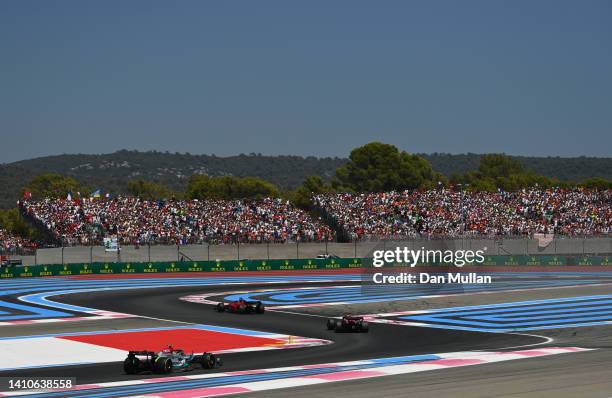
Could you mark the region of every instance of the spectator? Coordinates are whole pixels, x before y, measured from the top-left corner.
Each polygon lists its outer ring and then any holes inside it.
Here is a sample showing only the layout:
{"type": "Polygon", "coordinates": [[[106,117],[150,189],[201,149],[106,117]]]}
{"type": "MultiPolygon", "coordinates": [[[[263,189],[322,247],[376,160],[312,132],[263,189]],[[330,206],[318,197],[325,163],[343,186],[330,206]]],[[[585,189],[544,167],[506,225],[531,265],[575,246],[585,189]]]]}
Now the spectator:
{"type": "Polygon", "coordinates": [[[463,235],[494,236],[531,236],[535,233],[553,233],[569,236],[588,236],[612,233],[612,190],[602,191],[590,191],[583,189],[567,189],[556,188],[547,190],[537,189],[527,189],[517,192],[473,192],[442,189],[436,190],[355,194],[347,193],[314,195],[313,202],[353,240],[376,239],[396,239],[420,237],[453,237],[463,235]]]}
{"type": "Polygon", "coordinates": [[[283,200],[268,198],[260,201],[190,200],[151,201],[132,197],[119,197],[111,199],[48,199],[38,202],[25,201],[21,205],[24,212],[39,222],[57,239],[68,245],[78,245],[99,244],[104,236],[118,236],[120,244],[143,244],[152,243],[181,244],[207,242],[214,244],[239,242],[250,243],[301,241],[319,241],[334,240],[334,235],[331,229],[283,200]]]}
{"type": "Polygon", "coordinates": [[[0,253],[16,253],[21,252],[25,249],[36,249],[36,244],[32,241],[15,235],[4,229],[0,228],[0,253]]]}

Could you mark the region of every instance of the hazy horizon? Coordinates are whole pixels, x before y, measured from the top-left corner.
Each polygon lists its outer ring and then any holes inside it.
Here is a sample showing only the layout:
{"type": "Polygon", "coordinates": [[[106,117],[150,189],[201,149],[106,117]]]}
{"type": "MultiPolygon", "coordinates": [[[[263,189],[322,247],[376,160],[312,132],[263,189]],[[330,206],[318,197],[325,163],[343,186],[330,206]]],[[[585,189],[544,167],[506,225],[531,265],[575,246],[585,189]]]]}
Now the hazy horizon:
{"type": "MultiPolygon", "coordinates": [[[[0,164],[9,164],[38,159],[61,156],[71,156],[86,155],[99,156],[108,155],[123,151],[134,151],[142,153],[154,152],[173,155],[177,154],[181,155],[202,156],[214,156],[222,158],[244,155],[249,156],[253,155],[270,156],[293,156],[323,158],[333,158],[348,159],[350,152],[344,155],[334,156],[324,156],[313,154],[299,154],[285,153],[271,154],[252,152],[246,152],[223,155],[211,153],[199,153],[175,151],[157,150],[155,149],[143,150],[123,148],[112,151],[100,153],[87,153],[83,152],[67,153],[62,153],[38,156],[30,158],[21,159],[9,162],[0,162],[0,164]]],[[[589,156],[585,155],[575,156],[543,155],[525,155],[504,153],[507,155],[515,157],[559,158],[591,158],[610,159],[612,156],[589,156]]],[[[453,156],[468,155],[482,155],[487,153],[466,152],[462,153],[434,152],[427,153],[423,152],[414,152],[421,155],[449,155],[453,156]]]]}

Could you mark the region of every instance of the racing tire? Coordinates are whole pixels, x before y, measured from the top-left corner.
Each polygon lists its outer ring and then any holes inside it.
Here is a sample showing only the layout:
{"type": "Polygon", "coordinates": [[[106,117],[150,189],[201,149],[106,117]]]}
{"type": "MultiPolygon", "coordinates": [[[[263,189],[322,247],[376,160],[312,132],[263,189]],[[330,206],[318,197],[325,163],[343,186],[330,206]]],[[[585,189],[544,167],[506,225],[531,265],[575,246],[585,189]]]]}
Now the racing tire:
{"type": "Polygon", "coordinates": [[[172,370],[172,360],[169,358],[165,357],[161,357],[156,359],[154,366],[156,372],[162,374],[169,374],[172,370]]]}
{"type": "Polygon", "coordinates": [[[255,309],[256,313],[261,314],[263,314],[265,311],[265,307],[262,302],[257,302],[255,309]]]}
{"type": "Polygon", "coordinates": [[[327,322],[326,327],[327,325],[327,330],[333,330],[335,329],[336,321],[335,319],[328,319],[327,322]]]}
{"type": "Polygon", "coordinates": [[[334,331],[337,333],[344,331],[341,321],[337,321],[334,328],[334,331]]]}
{"type": "Polygon", "coordinates": [[[129,375],[132,375],[137,373],[140,365],[140,361],[138,358],[134,357],[129,357],[124,360],[123,367],[125,373],[129,375]]]}
{"type": "Polygon", "coordinates": [[[214,356],[214,355],[208,353],[204,353],[201,358],[200,362],[202,366],[203,369],[211,369],[215,367],[215,364],[216,360],[214,356]]]}
{"type": "Polygon", "coordinates": [[[225,307],[223,303],[218,303],[215,308],[217,312],[223,312],[225,311],[225,307]]]}
{"type": "Polygon", "coordinates": [[[369,324],[367,322],[363,322],[361,325],[361,332],[366,333],[370,332],[369,331],[369,324]]]}

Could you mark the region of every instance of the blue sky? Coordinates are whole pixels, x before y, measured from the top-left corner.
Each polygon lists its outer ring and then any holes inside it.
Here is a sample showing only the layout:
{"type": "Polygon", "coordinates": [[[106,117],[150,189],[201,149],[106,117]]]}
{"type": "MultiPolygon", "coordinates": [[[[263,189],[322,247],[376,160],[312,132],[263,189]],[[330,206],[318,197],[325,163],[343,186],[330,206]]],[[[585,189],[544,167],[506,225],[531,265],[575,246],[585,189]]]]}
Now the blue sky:
{"type": "Polygon", "coordinates": [[[346,156],[351,148],[375,140],[392,143],[409,152],[502,152],[525,155],[612,156],[612,2],[608,1],[335,1],[97,1],[3,0],[0,7],[0,163],[44,155],[64,153],[103,153],[120,149],[159,150],[226,155],[248,153],[346,156]]]}

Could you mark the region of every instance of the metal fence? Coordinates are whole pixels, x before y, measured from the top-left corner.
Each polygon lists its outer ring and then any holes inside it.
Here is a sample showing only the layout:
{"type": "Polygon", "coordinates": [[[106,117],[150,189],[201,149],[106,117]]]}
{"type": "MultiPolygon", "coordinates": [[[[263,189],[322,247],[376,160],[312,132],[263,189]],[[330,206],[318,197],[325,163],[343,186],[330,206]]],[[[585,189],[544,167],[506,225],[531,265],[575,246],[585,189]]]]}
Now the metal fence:
{"type": "Polygon", "coordinates": [[[601,238],[557,238],[544,247],[539,246],[538,241],[533,239],[444,239],[430,240],[420,239],[397,241],[376,241],[345,243],[328,242],[322,243],[251,244],[213,245],[206,244],[175,246],[170,245],[134,246],[122,246],[118,252],[106,252],[102,246],[80,246],[39,249],[27,255],[4,254],[10,259],[22,260],[24,265],[41,264],[56,264],[110,262],[127,262],[229,260],[266,259],[295,259],[314,258],[323,253],[345,258],[370,257],[374,250],[389,250],[398,246],[413,249],[423,248],[432,250],[443,249],[484,250],[489,255],[515,255],[560,254],[577,255],[582,254],[605,255],[612,254],[612,236],[601,238]]]}

